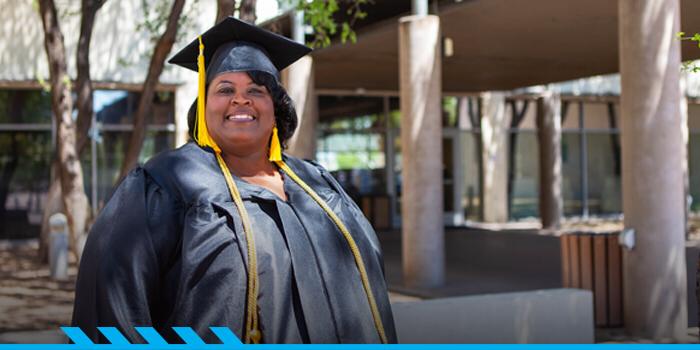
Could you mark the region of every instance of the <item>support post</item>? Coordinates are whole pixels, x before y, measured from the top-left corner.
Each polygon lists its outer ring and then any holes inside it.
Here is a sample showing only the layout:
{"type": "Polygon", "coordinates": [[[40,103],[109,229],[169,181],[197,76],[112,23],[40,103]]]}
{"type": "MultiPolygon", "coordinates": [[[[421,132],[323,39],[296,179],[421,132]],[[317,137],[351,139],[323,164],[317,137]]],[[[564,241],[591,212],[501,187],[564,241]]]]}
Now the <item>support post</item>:
{"type": "MultiPolygon", "coordinates": [[[[289,141],[288,148],[288,152],[297,157],[307,159],[315,159],[317,137],[316,133],[316,129],[318,122],[318,99],[315,90],[313,57],[308,55],[303,57],[293,64],[287,69],[286,80],[286,87],[289,95],[295,104],[298,120],[298,126],[296,132],[289,141]]],[[[294,16],[293,35],[295,41],[304,44],[303,18],[303,12],[297,11],[294,16]]]]}
{"type": "Polygon", "coordinates": [[[443,215],[441,85],[440,24],[439,16],[406,16],[399,20],[399,49],[401,116],[402,174],[402,249],[404,282],[407,286],[427,288],[441,286],[444,282],[444,236],[443,215]]]}
{"type": "Polygon", "coordinates": [[[483,182],[484,201],[483,206],[484,222],[503,223],[508,221],[508,158],[509,130],[512,113],[508,112],[505,99],[505,94],[501,92],[488,92],[481,95],[483,105],[481,119],[482,142],[483,182]]]}
{"type": "Polygon", "coordinates": [[[540,180],[539,197],[539,209],[543,230],[557,230],[560,226],[563,207],[562,192],[561,135],[561,102],[558,95],[551,93],[547,93],[537,99],[537,131],[539,147],[539,176],[540,180]]]}
{"type": "Polygon", "coordinates": [[[622,195],[625,228],[635,230],[636,246],[624,253],[624,323],[629,334],[657,340],[682,340],[687,331],[687,294],[686,290],[684,192],[683,166],[686,160],[683,137],[684,123],[680,69],[681,56],[679,40],[673,39],[680,30],[680,0],[619,0],[619,41],[621,84],[622,195]]]}

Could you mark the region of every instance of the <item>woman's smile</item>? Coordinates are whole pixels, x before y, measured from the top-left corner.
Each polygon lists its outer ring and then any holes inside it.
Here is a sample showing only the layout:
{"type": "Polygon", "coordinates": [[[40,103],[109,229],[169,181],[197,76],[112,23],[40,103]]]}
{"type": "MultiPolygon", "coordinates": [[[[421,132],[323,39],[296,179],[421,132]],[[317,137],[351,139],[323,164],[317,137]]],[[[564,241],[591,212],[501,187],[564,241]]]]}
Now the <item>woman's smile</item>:
{"type": "Polygon", "coordinates": [[[227,121],[238,122],[236,123],[244,122],[248,122],[255,121],[256,117],[252,115],[246,114],[237,114],[233,115],[227,115],[226,118],[227,121]]]}
{"type": "Polygon", "coordinates": [[[255,121],[258,119],[256,115],[255,111],[247,108],[238,108],[226,114],[224,118],[226,122],[227,121],[237,123],[247,123],[255,121]]]}

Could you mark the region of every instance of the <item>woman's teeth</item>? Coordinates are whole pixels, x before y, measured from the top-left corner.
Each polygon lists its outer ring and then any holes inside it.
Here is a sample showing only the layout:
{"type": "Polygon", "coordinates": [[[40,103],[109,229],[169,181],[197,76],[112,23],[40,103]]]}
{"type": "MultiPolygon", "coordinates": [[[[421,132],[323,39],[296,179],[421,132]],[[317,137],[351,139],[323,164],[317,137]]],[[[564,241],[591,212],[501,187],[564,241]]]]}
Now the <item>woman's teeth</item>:
{"type": "Polygon", "coordinates": [[[255,117],[250,115],[244,114],[240,115],[230,115],[226,117],[227,120],[240,121],[251,121],[255,119],[255,117]]]}

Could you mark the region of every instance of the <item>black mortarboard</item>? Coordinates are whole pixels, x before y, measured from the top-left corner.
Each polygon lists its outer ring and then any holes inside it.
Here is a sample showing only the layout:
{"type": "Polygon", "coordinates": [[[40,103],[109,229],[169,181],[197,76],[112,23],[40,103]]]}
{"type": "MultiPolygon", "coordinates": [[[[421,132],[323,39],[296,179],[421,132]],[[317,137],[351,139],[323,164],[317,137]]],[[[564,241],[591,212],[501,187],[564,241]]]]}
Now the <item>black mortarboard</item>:
{"type": "MultiPolygon", "coordinates": [[[[257,70],[269,73],[279,79],[279,72],[283,69],[310,52],[310,48],[284,37],[232,17],[228,17],[201,35],[201,40],[204,47],[204,57],[208,82],[217,75],[224,72],[257,70]]],[[[197,59],[199,54],[199,39],[195,39],[171,58],[168,63],[176,64],[194,71],[198,71],[197,59]]]]}

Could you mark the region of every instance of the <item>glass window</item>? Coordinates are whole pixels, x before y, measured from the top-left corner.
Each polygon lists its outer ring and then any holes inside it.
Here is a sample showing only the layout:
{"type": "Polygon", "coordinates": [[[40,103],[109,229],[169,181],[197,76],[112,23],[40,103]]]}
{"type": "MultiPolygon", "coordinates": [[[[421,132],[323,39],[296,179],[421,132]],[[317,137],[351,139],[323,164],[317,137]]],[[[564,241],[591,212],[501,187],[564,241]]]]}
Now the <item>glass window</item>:
{"type": "Polygon", "coordinates": [[[581,170],[581,149],[580,145],[581,137],[579,132],[574,131],[572,132],[563,132],[561,142],[562,172],[562,186],[563,214],[566,216],[580,216],[582,213],[581,170]]]}
{"type": "Polygon", "coordinates": [[[561,128],[564,130],[579,130],[579,107],[578,102],[572,101],[562,101],[562,115],[561,128]],[[567,106],[564,107],[565,102],[567,106]]]}
{"type": "Polygon", "coordinates": [[[588,159],[588,179],[589,193],[588,197],[589,209],[589,214],[610,214],[622,212],[621,201],[620,157],[619,134],[615,132],[589,132],[587,135],[588,159]]]}
{"type": "MultiPolygon", "coordinates": [[[[0,124],[4,128],[0,132],[0,199],[3,204],[0,208],[0,238],[25,238],[38,236],[45,202],[51,175],[50,170],[53,153],[52,124],[52,114],[50,94],[42,90],[9,90],[0,90],[0,124]]],[[[95,90],[94,95],[94,109],[98,123],[93,126],[93,134],[97,135],[97,160],[93,161],[90,143],[80,156],[86,195],[93,200],[93,179],[97,184],[98,207],[102,206],[113,186],[125,153],[134,113],[138,103],[139,93],[115,90],[95,90]]],[[[143,163],[154,154],[174,146],[174,133],[170,130],[174,120],[174,92],[157,92],[147,119],[148,130],[139,160],[143,163]]]]}
{"type": "Polygon", "coordinates": [[[689,179],[689,191],[692,201],[690,210],[694,212],[700,212],[700,131],[691,131],[689,136],[688,155],[689,179]]]}
{"type": "Polygon", "coordinates": [[[462,171],[464,178],[463,192],[461,195],[461,204],[465,219],[473,221],[481,221],[481,188],[480,184],[481,170],[481,149],[478,144],[480,141],[480,133],[476,130],[472,131],[462,131],[460,136],[462,151],[462,171]]]}
{"type": "Polygon", "coordinates": [[[38,236],[46,194],[48,190],[50,176],[51,148],[51,132],[14,132],[0,132],[0,204],[0,224],[0,237],[7,238],[29,238],[38,236]]]}
{"type": "MultiPolygon", "coordinates": [[[[123,124],[132,125],[134,116],[137,110],[140,96],[140,93],[117,90],[96,90],[94,93],[94,110],[98,122],[104,124],[123,124]]],[[[146,124],[157,125],[171,124],[174,123],[174,94],[171,92],[158,92],[154,96],[150,112],[147,115],[146,124]]]]}
{"type": "Polygon", "coordinates": [[[42,90],[0,90],[0,123],[7,124],[49,124],[52,122],[51,103],[51,98],[49,93],[42,90]]]}
{"type": "Polygon", "coordinates": [[[537,217],[539,212],[539,159],[537,135],[534,130],[521,130],[518,134],[516,142],[515,159],[515,169],[513,173],[510,213],[511,219],[519,219],[531,217],[537,217]]]}
{"type": "Polygon", "coordinates": [[[457,127],[458,123],[458,108],[459,98],[452,96],[442,97],[442,121],[443,127],[457,127]]]}

